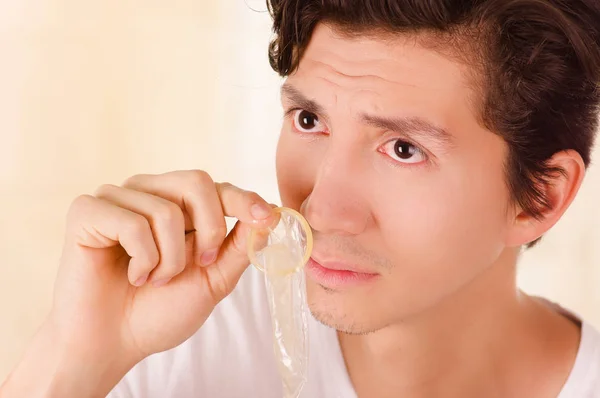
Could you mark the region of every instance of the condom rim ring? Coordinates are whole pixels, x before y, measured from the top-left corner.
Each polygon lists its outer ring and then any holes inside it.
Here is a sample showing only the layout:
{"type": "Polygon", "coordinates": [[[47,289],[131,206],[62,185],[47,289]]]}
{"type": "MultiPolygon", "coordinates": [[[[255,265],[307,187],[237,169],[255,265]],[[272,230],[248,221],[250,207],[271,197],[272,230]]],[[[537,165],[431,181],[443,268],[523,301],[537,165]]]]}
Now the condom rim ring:
{"type": "MultiPolygon", "coordinates": [[[[302,261],[290,274],[294,273],[303,268],[309,260],[312,252],[313,244],[313,239],[312,230],[306,219],[297,211],[293,209],[285,207],[277,207],[272,209],[276,213],[288,213],[293,215],[300,224],[304,231],[306,236],[306,249],[302,261]]],[[[262,272],[265,272],[264,268],[259,263],[256,257],[254,249],[255,237],[255,232],[261,229],[252,228],[249,234],[247,245],[247,253],[251,264],[257,269],[262,272]]],[[[266,229],[268,228],[261,228],[266,229]]]]}

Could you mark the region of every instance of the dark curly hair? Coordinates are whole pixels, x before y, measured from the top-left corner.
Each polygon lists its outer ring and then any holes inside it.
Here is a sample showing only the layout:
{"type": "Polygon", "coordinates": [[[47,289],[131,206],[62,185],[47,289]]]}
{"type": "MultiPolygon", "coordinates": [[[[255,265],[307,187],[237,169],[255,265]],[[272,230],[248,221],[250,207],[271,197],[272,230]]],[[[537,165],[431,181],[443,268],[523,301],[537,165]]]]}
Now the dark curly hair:
{"type": "Polygon", "coordinates": [[[548,164],[554,153],[570,149],[577,151],[588,167],[598,124],[600,101],[600,0],[294,0],[268,0],[267,4],[273,19],[274,38],[269,47],[269,57],[272,68],[283,77],[295,71],[317,23],[329,23],[346,35],[387,33],[414,34],[416,38],[423,37],[438,50],[464,58],[477,68],[475,84],[481,97],[478,107],[479,118],[483,126],[501,136],[508,143],[509,155],[506,161],[507,186],[515,203],[531,216],[539,218],[552,206],[542,187],[564,171],[548,164]]]}

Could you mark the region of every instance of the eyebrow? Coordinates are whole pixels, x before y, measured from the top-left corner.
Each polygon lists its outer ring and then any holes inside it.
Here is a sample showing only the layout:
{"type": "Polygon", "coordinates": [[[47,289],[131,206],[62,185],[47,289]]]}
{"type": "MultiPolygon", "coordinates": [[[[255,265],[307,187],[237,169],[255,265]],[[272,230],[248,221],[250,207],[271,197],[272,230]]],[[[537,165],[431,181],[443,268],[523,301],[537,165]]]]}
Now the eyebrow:
{"type": "Polygon", "coordinates": [[[315,101],[308,98],[303,94],[296,88],[288,83],[283,83],[281,90],[281,94],[297,105],[298,107],[311,113],[317,114],[323,117],[326,116],[324,108],[319,104],[315,101]]]}
{"type": "MultiPolygon", "coordinates": [[[[365,114],[362,114],[359,119],[365,124],[379,129],[392,131],[413,139],[417,141],[425,140],[432,141],[445,146],[450,146],[453,141],[453,136],[445,129],[421,117],[414,116],[410,117],[383,117],[365,114]]],[[[288,83],[283,83],[281,90],[281,94],[286,97],[300,108],[307,111],[318,115],[326,120],[327,116],[323,106],[308,98],[296,88],[288,83]]]]}
{"type": "Polygon", "coordinates": [[[400,117],[390,118],[367,115],[362,115],[361,119],[366,124],[380,129],[393,131],[414,139],[418,141],[424,140],[433,141],[445,146],[450,146],[453,142],[453,137],[447,130],[434,124],[423,118],[419,117],[400,117]]]}

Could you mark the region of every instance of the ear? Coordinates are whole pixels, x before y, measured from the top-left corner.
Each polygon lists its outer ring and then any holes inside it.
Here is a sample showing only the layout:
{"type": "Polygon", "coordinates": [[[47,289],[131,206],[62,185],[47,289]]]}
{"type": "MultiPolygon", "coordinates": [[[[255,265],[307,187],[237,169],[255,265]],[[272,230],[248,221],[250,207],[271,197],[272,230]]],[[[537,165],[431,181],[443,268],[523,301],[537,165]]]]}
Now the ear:
{"type": "Polygon", "coordinates": [[[534,241],[542,236],[555,225],[572,203],[582,183],[585,173],[585,165],[579,153],[573,150],[567,150],[556,153],[549,161],[549,166],[559,168],[565,172],[553,176],[541,187],[541,191],[545,193],[550,205],[549,209],[543,209],[541,216],[536,218],[520,209],[515,212],[514,222],[509,232],[507,246],[512,247],[525,245],[534,241]]]}

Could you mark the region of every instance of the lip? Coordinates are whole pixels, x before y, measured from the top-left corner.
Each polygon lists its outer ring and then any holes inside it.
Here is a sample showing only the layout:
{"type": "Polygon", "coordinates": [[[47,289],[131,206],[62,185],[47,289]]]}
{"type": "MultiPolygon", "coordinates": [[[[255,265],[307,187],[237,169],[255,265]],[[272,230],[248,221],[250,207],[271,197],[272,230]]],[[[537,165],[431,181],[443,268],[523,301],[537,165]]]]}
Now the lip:
{"type": "Polygon", "coordinates": [[[356,266],[339,261],[329,261],[321,263],[311,257],[305,268],[307,276],[322,286],[333,289],[338,289],[348,287],[354,287],[364,285],[372,282],[378,278],[379,274],[365,271],[356,266]]]}

